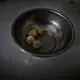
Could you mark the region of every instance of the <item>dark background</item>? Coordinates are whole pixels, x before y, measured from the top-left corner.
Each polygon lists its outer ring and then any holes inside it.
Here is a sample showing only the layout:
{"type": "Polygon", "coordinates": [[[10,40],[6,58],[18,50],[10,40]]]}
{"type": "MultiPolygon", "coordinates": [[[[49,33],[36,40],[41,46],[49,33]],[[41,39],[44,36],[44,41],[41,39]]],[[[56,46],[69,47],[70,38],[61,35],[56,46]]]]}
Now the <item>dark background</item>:
{"type": "Polygon", "coordinates": [[[69,80],[73,79],[77,80],[77,76],[78,78],[80,75],[80,35],[79,37],[80,33],[80,0],[71,0],[73,1],[67,0],[0,0],[0,80],[41,80],[39,79],[44,80],[46,79],[51,80],[69,80]],[[75,39],[72,45],[67,51],[60,55],[52,57],[46,58],[41,58],[30,55],[24,54],[20,49],[16,47],[13,40],[11,36],[11,27],[14,20],[18,15],[25,11],[34,8],[48,8],[56,10],[62,13],[68,17],[70,19],[74,26],[75,30],[75,39]]]}

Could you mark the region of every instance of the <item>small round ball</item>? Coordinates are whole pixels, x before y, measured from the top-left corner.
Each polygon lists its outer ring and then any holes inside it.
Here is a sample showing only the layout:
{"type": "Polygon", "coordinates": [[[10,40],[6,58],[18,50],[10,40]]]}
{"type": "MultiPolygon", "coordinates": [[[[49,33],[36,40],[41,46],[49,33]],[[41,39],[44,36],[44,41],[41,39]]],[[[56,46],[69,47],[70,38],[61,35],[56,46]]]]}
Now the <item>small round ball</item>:
{"type": "Polygon", "coordinates": [[[31,36],[38,36],[38,34],[36,30],[34,29],[33,29],[29,31],[28,35],[31,36]]]}
{"type": "Polygon", "coordinates": [[[33,48],[38,49],[41,47],[41,43],[40,40],[35,40],[33,43],[33,48]]]}
{"type": "Polygon", "coordinates": [[[45,31],[44,28],[37,25],[35,25],[34,28],[38,33],[39,35],[43,35],[45,31]]]}
{"type": "Polygon", "coordinates": [[[29,36],[26,38],[26,42],[29,44],[31,44],[35,41],[35,37],[33,36],[29,36]]]}

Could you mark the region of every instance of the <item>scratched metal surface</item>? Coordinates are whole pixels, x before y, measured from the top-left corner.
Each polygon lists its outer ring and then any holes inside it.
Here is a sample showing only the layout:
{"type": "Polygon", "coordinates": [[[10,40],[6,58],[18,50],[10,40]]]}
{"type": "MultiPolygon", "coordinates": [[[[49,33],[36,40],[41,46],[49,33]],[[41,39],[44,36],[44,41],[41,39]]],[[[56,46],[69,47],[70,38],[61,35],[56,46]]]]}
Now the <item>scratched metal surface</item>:
{"type": "Polygon", "coordinates": [[[62,76],[66,79],[67,79],[69,75],[69,77],[73,76],[75,77],[80,76],[80,42],[80,36],[79,38],[80,30],[80,1],[78,0],[73,0],[73,2],[72,2],[68,0],[34,0],[0,0],[0,80],[15,80],[13,79],[19,80],[23,80],[27,79],[29,80],[33,79],[37,80],[42,79],[49,79],[51,80],[59,78],[62,76]],[[72,45],[67,51],[60,55],[52,57],[46,58],[41,58],[30,55],[25,54],[16,47],[11,37],[11,26],[15,18],[20,14],[25,11],[34,8],[48,8],[56,10],[67,16],[70,19],[74,26],[75,30],[75,39],[72,45]],[[65,76],[67,77],[64,77],[65,76]]]}

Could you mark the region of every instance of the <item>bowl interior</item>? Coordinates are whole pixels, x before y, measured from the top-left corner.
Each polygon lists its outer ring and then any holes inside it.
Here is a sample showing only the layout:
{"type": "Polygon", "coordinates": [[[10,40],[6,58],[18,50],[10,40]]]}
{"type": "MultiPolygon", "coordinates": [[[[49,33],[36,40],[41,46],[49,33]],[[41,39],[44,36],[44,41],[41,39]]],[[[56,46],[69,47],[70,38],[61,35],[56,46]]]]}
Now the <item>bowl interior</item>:
{"type": "Polygon", "coordinates": [[[27,52],[28,51],[35,54],[40,53],[39,55],[48,55],[55,54],[53,55],[60,53],[60,52],[65,50],[69,47],[73,40],[74,36],[74,31],[73,27],[71,23],[66,17],[59,13],[53,10],[45,9],[34,9],[27,11],[18,16],[13,23],[12,28],[12,36],[18,46],[27,52]],[[42,27],[48,32],[52,35],[48,37],[48,36],[44,38],[44,41],[45,45],[44,43],[45,48],[42,51],[38,50],[34,50],[30,45],[26,44],[25,39],[26,35],[31,27],[29,26],[33,25],[36,24],[42,27]],[[49,47],[46,47],[47,46],[49,47]]]}

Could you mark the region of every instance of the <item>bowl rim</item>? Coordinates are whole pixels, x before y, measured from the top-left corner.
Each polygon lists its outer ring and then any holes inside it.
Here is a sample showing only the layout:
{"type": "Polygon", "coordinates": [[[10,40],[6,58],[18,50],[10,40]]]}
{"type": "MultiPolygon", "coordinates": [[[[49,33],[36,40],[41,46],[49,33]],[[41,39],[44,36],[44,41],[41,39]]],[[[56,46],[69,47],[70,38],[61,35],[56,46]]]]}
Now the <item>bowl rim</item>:
{"type": "Polygon", "coordinates": [[[35,9],[30,9],[19,14],[15,19],[12,24],[11,29],[11,34],[12,40],[16,46],[17,47],[23,52],[26,54],[28,54],[39,57],[50,57],[58,55],[63,53],[68,50],[71,46],[75,38],[75,31],[74,27],[72,23],[68,18],[69,17],[67,17],[62,13],[56,10],[47,8],[33,8],[35,9]],[[64,18],[69,24],[72,30],[72,38],[69,43],[67,47],[56,53],[50,54],[34,54],[34,51],[33,53],[29,51],[24,49],[23,47],[18,44],[15,38],[13,32],[13,28],[16,26],[14,26],[17,20],[21,17],[28,12],[36,11],[37,10],[43,10],[51,12],[56,14],[64,18]]]}

